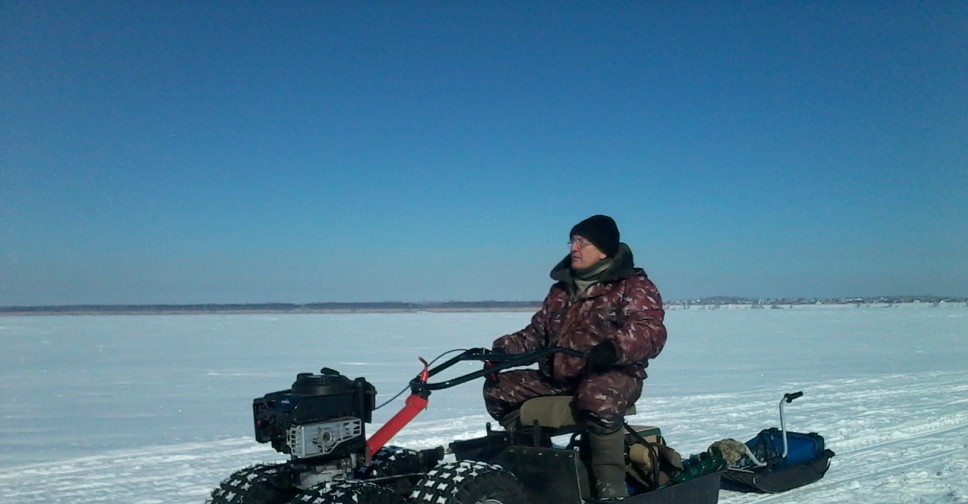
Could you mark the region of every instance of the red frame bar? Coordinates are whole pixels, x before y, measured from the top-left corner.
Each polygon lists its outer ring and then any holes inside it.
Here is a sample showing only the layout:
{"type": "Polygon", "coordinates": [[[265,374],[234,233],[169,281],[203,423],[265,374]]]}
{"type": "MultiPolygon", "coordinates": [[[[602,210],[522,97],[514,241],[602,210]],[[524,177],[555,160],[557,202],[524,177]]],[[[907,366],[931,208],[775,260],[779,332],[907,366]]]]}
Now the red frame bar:
{"type": "Polygon", "coordinates": [[[428,398],[416,394],[412,394],[405,400],[405,406],[375,433],[367,440],[367,445],[369,449],[370,458],[405,426],[423,410],[425,409],[428,403],[428,398]]]}
{"type": "MultiPolygon", "coordinates": [[[[423,410],[427,408],[429,391],[419,393],[413,393],[406,399],[404,407],[376,432],[367,441],[370,459],[381,448],[395,435],[423,410]]],[[[419,375],[419,383],[426,383],[429,378],[429,363],[421,357],[419,361],[423,364],[424,368],[419,375]]],[[[368,465],[371,460],[367,460],[368,465]]]]}

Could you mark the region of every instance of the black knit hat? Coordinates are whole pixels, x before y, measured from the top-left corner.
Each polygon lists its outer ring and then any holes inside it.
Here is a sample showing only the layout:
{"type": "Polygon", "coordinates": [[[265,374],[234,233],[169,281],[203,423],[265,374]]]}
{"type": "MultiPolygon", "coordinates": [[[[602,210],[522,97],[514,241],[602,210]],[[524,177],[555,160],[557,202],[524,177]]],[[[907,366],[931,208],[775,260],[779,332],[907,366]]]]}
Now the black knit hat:
{"type": "Polygon", "coordinates": [[[573,238],[576,234],[588,240],[609,257],[614,257],[618,250],[620,239],[620,234],[617,226],[615,222],[611,217],[604,215],[594,215],[578,223],[571,229],[569,237],[573,238]]]}

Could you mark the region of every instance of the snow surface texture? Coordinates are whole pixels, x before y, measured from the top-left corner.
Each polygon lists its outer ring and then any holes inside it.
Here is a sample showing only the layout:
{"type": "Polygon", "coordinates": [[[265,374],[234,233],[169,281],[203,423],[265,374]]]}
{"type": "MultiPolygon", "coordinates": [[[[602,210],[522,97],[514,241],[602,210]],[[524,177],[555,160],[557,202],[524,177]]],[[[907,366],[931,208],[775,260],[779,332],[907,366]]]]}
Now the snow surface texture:
{"type": "MultiPolygon", "coordinates": [[[[364,376],[378,387],[378,404],[394,396],[420,369],[417,356],[432,358],[448,349],[488,345],[494,337],[526,325],[530,313],[401,313],[397,314],[0,317],[0,503],[133,503],[198,504],[230,472],[259,461],[277,461],[285,458],[252,438],[251,398],[289,387],[297,372],[332,367],[351,377],[364,376]]],[[[777,404],[783,393],[803,390],[806,395],[785,408],[789,430],[820,432],[837,454],[825,479],[812,485],[774,496],[721,491],[720,502],[727,504],[849,502],[894,503],[968,503],[968,306],[899,305],[891,307],[805,306],[758,310],[736,308],[673,310],[666,315],[671,338],[661,356],[654,362],[634,422],[661,426],[670,444],[684,454],[701,452],[714,441],[728,437],[747,440],[761,429],[778,425],[777,404]]],[[[390,443],[415,448],[429,447],[482,434],[486,420],[477,382],[434,393],[427,410],[390,443]]],[[[372,433],[402,405],[403,396],[376,412],[368,431],[372,433]]],[[[472,370],[458,365],[455,374],[472,370]]]]}

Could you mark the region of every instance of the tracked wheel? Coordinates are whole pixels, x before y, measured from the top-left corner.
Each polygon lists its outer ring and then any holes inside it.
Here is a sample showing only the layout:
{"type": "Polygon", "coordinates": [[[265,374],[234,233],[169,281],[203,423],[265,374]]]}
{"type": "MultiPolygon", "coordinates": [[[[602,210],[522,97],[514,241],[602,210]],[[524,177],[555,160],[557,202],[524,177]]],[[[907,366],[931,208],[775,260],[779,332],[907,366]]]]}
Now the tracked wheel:
{"type": "Polygon", "coordinates": [[[390,488],[399,495],[408,495],[412,490],[414,485],[429,468],[425,466],[418,451],[395,446],[386,446],[373,455],[371,464],[358,470],[358,478],[363,480],[380,479],[379,484],[390,488]]]}
{"type": "Polygon", "coordinates": [[[389,446],[380,449],[377,453],[373,455],[371,464],[361,469],[358,474],[360,478],[365,479],[378,478],[403,474],[423,472],[421,465],[420,455],[417,451],[395,446],[389,446]]]}
{"type": "Polygon", "coordinates": [[[428,473],[424,479],[419,483],[410,495],[411,502],[415,504],[530,504],[526,489],[513,474],[500,466],[477,461],[462,461],[440,464],[428,473]]]}
{"type": "Polygon", "coordinates": [[[342,481],[344,482],[327,483],[315,486],[298,495],[292,500],[292,504],[402,504],[406,501],[390,489],[371,482],[361,481],[342,481]]]}
{"type": "Polygon", "coordinates": [[[206,504],[289,504],[298,491],[287,484],[287,464],[260,464],[237,471],[221,482],[219,486],[213,490],[206,504]]]}

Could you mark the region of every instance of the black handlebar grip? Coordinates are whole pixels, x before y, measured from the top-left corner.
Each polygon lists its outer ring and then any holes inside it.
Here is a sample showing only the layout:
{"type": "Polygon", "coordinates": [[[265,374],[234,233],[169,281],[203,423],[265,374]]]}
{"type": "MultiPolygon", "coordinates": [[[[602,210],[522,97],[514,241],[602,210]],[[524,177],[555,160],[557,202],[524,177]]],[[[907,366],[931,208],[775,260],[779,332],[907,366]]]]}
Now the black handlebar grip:
{"type": "Polygon", "coordinates": [[[788,393],[784,395],[784,398],[787,403],[791,403],[794,400],[798,398],[803,396],[803,392],[801,391],[797,391],[799,392],[792,393],[788,393]]]}

